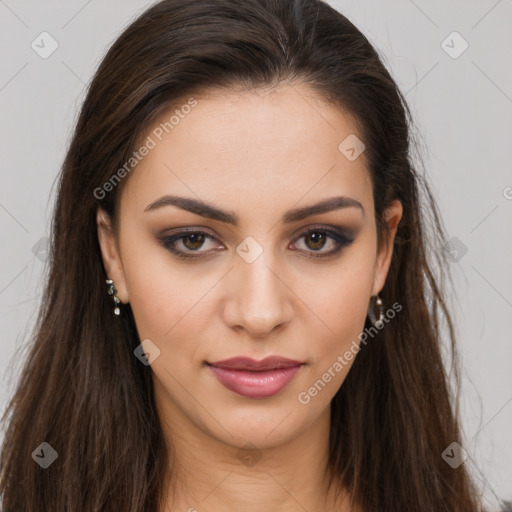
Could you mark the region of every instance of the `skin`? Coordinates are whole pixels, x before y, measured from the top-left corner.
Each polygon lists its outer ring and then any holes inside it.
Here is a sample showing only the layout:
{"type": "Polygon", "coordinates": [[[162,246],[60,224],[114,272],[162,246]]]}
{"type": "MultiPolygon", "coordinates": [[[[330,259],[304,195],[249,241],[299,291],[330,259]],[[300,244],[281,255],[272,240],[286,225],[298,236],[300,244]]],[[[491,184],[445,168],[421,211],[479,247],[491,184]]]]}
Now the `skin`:
{"type": "Polygon", "coordinates": [[[402,205],[396,200],[385,213],[390,235],[378,253],[371,180],[363,155],[351,162],[337,148],[350,133],[360,136],[350,117],[324,101],[304,84],[287,84],[270,91],[211,91],[195,97],[199,103],[149,152],[128,177],[121,194],[119,233],[112,233],[106,213],[98,208],[98,233],[106,275],[113,280],[122,303],[130,303],[141,340],[150,339],[161,352],[151,364],[157,407],[179,483],[173,500],[169,491],[165,511],[277,511],[352,510],[345,496],[337,504],[325,485],[331,400],[343,382],[354,360],[347,364],[305,405],[298,400],[298,394],[308,390],[351,346],[363,329],[371,297],[382,290],[389,269],[396,229],[402,215],[402,205]],[[271,398],[256,399],[241,396],[223,387],[204,363],[244,354],[258,360],[274,354],[305,362],[289,385],[271,398]],[[203,217],[171,205],[145,212],[145,207],[167,193],[198,199],[239,215],[238,227],[203,217]],[[358,200],[365,208],[346,207],[287,224],[280,222],[286,211],[342,195],[358,200]],[[158,238],[186,227],[196,229],[215,237],[202,242],[183,238],[174,244],[178,250],[204,254],[200,258],[180,259],[160,244],[158,238]],[[303,233],[310,227],[352,230],[356,239],[331,257],[315,258],[315,254],[326,254],[339,247],[336,241],[328,237],[323,244],[303,233]],[[250,235],[264,252],[249,264],[235,250],[250,235]],[[244,462],[246,443],[251,443],[254,464],[244,462]]]}

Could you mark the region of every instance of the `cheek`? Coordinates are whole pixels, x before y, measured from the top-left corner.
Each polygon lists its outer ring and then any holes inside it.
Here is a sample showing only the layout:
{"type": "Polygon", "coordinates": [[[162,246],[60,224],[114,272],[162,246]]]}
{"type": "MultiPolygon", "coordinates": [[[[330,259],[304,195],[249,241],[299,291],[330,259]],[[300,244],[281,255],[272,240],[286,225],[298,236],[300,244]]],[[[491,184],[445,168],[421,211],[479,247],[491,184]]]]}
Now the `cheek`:
{"type": "Polygon", "coordinates": [[[309,338],[314,340],[314,350],[310,352],[312,363],[300,387],[297,397],[299,403],[313,407],[309,414],[317,414],[334,396],[343,383],[359,351],[360,343],[359,337],[364,328],[365,319],[367,314],[368,288],[353,273],[350,278],[345,280],[341,286],[338,282],[334,289],[331,284],[325,293],[318,296],[317,306],[323,307],[321,316],[322,326],[315,322],[315,329],[309,328],[309,338]]]}
{"type": "Polygon", "coordinates": [[[135,243],[136,237],[127,236],[123,249],[123,264],[130,305],[132,309],[140,338],[153,338],[162,340],[168,337],[172,337],[176,331],[185,327],[190,320],[190,312],[199,298],[204,292],[204,283],[200,284],[196,279],[192,279],[187,269],[171,261],[171,255],[153,240],[135,243]]]}
{"type": "Polygon", "coordinates": [[[338,355],[343,353],[351,347],[354,343],[359,344],[359,336],[364,328],[373,281],[373,261],[371,257],[371,249],[362,245],[345,259],[340,260],[340,264],[331,267],[327,275],[316,275],[314,280],[306,279],[300,293],[307,305],[320,322],[316,331],[316,351],[317,360],[323,366],[335,360],[338,355]]]}

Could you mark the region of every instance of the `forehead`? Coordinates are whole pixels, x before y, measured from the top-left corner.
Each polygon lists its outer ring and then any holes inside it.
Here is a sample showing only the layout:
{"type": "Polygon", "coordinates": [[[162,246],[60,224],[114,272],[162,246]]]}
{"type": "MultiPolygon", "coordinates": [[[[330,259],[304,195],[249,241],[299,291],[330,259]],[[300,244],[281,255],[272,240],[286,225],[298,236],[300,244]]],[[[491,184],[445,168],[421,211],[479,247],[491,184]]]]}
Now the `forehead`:
{"type": "Polygon", "coordinates": [[[142,212],[148,203],[166,192],[214,200],[234,209],[244,205],[257,211],[269,204],[285,203],[288,207],[303,199],[308,202],[334,195],[350,196],[368,205],[372,200],[371,182],[363,154],[355,160],[349,160],[338,146],[348,137],[362,138],[350,116],[324,100],[307,86],[297,84],[283,86],[270,90],[245,91],[215,90],[184,99],[182,107],[176,106],[156,120],[140,140],[140,144],[151,148],[132,171],[123,190],[121,202],[142,212]]]}

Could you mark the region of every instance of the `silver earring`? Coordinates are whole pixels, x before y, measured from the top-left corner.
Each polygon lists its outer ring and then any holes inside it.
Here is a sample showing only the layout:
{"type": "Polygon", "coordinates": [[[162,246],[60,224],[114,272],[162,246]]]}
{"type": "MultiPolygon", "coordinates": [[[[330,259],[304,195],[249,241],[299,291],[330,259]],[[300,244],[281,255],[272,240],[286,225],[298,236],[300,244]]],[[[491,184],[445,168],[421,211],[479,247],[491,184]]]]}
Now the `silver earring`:
{"type": "Polygon", "coordinates": [[[380,330],[384,325],[384,314],[382,305],[383,305],[382,301],[378,295],[377,295],[375,299],[375,304],[373,307],[370,305],[368,312],[372,325],[380,330]],[[375,311],[376,306],[379,310],[379,315],[377,319],[375,311]]]}
{"type": "Polygon", "coordinates": [[[113,298],[115,305],[114,314],[116,315],[120,315],[120,309],[118,305],[119,303],[120,305],[120,300],[118,296],[116,294],[117,292],[115,288],[113,280],[107,278],[106,283],[108,285],[108,289],[107,291],[108,295],[113,296],[113,298]]]}

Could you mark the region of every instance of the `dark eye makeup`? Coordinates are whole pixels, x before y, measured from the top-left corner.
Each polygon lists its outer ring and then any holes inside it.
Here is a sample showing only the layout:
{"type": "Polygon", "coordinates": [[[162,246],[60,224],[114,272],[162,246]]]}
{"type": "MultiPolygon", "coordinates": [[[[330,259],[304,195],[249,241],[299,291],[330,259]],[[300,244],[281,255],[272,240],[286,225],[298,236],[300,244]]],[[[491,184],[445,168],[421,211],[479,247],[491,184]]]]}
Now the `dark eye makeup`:
{"type": "MultiPolygon", "coordinates": [[[[332,258],[344,248],[349,246],[354,241],[355,237],[351,231],[347,233],[337,228],[321,226],[315,226],[308,229],[300,234],[291,244],[296,247],[298,241],[305,239],[303,244],[307,249],[297,249],[301,252],[310,253],[312,258],[332,258]],[[328,251],[321,251],[329,242],[336,247],[328,251]],[[308,249],[308,243],[314,248],[308,249]]],[[[192,228],[187,228],[170,235],[163,236],[158,238],[159,243],[167,250],[176,256],[183,259],[202,259],[210,257],[214,252],[218,252],[219,248],[208,251],[200,251],[206,241],[218,241],[217,238],[201,230],[192,228]]]]}

